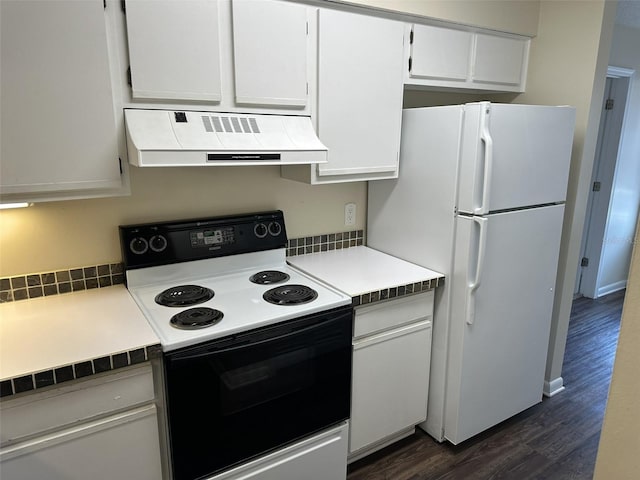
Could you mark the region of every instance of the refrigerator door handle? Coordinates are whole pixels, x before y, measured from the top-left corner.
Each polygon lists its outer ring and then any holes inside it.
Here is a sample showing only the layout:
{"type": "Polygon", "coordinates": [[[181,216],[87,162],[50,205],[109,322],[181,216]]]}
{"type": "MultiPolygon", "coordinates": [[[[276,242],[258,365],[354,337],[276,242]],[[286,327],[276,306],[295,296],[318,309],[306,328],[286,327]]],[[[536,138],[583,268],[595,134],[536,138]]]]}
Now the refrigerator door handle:
{"type": "Polygon", "coordinates": [[[468,293],[466,313],[466,323],[469,325],[473,325],[475,320],[475,292],[480,285],[484,260],[486,245],[486,234],[488,218],[473,217],[473,221],[478,225],[480,230],[477,250],[475,270],[473,281],[468,286],[468,293]]]}
{"type": "Polygon", "coordinates": [[[480,116],[480,138],[484,145],[484,173],[482,185],[482,202],[480,206],[474,209],[474,213],[478,215],[482,215],[489,212],[489,197],[491,186],[493,159],[493,140],[489,128],[489,116],[490,110],[487,105],[480,116]]]}

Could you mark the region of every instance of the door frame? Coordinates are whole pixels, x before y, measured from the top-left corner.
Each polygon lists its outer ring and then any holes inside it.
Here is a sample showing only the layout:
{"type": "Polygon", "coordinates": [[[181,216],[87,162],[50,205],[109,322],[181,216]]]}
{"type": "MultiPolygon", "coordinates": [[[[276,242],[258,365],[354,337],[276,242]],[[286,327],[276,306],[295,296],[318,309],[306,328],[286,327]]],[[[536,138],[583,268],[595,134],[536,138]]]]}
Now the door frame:
{"type": "Polygon", "coordinates": [[[624,121],[631,85],[631,78],[634,74],[635,70],[612,66],[607,68],[607,83],[611,82],[611,88],[606,90],[603,99],[596,151],[596,155],[592,172],[592,185],[597,181],[601,182],[600,191],[590,191],[587,203],[587,210],[583,232],[580,258],[588,258],[589,266],[582,266],[580,261],[576,275],[576,282],[574,296],[598,297],[598,282],[601,270],[601,262],[610,204],[624,121]],[[622,108],[610,110],[611,116],[605,108],[606,103],[609,98],[613,99],[615,104],[622,108]],[[602,159],[608,157],[616,160],[607,162],[602,159]]]}

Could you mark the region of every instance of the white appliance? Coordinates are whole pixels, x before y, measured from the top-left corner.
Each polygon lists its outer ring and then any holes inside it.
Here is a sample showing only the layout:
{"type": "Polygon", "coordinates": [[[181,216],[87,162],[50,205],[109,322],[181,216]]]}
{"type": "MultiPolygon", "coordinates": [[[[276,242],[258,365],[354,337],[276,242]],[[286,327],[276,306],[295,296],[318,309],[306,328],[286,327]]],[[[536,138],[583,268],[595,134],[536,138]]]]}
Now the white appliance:
{"type": "Polygon", "coordinates": [[[436,291],[429,398],[426,421],[420,426],[435,438],[457,444],[541,401],[567,185],[576,109],[569,107],[515,105],[483,102],[462,105],[407,109],[403,113],[400,171],[399,179],[369,182],[368,246],[445,274],[445,285],[436,291]]]}
{"type": "Polygon", "coordinates": [[[348,420],[350,405],[353,309],[350,296],[286,264],[287,234],[282,210],[249,214],[119,226],[127,288],[161,341],[163,356],[153,360],[160,419],[165,478],[175,480],[272,478],[282,480],[342,480],[346,477],[348,420]]]}
{"type": "Polygon", "coordinates": [[[129,163],[139,167],[205,166],[270,165],[281,165],[326,163],[328,148],[318,139],[309,116],[266,115],[231,113],[134,109],[124,109],[129,163]]]}

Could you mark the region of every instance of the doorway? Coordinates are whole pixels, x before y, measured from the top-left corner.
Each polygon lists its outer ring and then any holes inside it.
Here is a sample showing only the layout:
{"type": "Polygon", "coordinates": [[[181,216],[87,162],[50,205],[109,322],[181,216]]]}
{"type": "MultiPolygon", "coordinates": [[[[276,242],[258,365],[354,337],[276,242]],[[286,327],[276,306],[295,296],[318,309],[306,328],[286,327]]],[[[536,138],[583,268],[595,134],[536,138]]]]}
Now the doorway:
{"type": "MultiPolygon", "coordinates": [[[[634,176],[634,172],[628,172],[627,162],[620,159],[619,151],[622,139],[625,114],[633,70],[609,67],[607,77],[592,177],[592,189],[589,196],[581,249],[581,261],[579,265],[576,280],[575,295],[596,298],[625,288],[632,249],[640,196],[640,189],[636,181],[635,190],[629,199],[627,175],[634,176]],[[624,197],[626,201],[620,201],[624,197]]],[[[633,164],[629,166],[632,170],[636,168],[633,164]]]]}

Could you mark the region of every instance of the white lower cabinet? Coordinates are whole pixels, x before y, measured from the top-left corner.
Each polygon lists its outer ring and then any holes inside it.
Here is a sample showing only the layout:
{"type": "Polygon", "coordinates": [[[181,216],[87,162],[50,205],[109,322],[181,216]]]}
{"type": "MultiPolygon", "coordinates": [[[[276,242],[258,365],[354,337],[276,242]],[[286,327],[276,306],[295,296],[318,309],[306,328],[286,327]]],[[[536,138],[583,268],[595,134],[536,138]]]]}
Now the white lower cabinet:
{"type": "Polygon", "coordinates": [[[115,479],[158,480],[162,478],[157,415],[154,400],[152,375],[150,366],[143,366],[94,377],[67,385],[3,401],[1,405],[2,423],[2,445],[0,449],[0,471],[3,480],[31,480],[36,479],[59,480],[99,480],[115,479]]]}
{"type": "Polygon", "coordinates": [[[211,478],[211,480],[346,480],[348,422],[344,423],[287,447],[211,478]]]}
{"type": "Polygon", "coordinates": [[[433,307],[433,291],[419,294],[368,306],[356,307],[353,346],[353,369],[351,423],[349,446],[349,460],[354,461],[401,438],[414,432],[416,424],[426,420],[431,344],[431,334],[433,307]]]}

